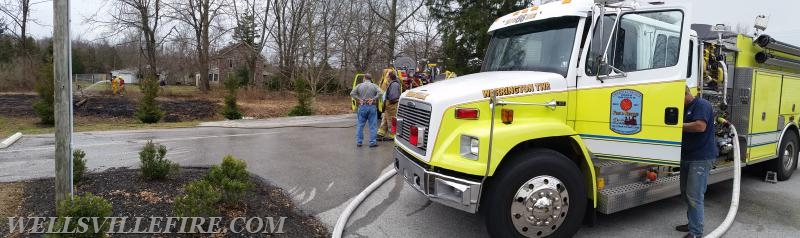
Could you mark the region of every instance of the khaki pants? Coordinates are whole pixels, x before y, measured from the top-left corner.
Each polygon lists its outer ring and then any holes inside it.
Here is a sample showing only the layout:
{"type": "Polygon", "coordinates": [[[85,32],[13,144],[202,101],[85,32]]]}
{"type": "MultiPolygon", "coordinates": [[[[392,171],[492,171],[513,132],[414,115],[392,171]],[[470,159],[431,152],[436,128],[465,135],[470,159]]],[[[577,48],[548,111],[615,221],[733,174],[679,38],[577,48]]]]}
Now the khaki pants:
{"type": "Polygon", "coordinates": [[[389,138],[394,138],[394,134],[391,133],[391,127],[392,119],[396,116],[398,107],[397,103],[392,103],[386,102],[384,109],[383,116],[378,131],[378,135],[383,136],[389,138]]]}

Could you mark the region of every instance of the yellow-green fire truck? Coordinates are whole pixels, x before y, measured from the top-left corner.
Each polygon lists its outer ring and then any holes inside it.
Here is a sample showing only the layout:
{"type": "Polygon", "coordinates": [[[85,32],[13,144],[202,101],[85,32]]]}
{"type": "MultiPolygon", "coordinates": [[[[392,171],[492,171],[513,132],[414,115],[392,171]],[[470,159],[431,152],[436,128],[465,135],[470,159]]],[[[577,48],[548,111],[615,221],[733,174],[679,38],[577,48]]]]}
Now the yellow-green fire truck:
{"type": "Polygon", "coordinates": [[[678,195],[684,96],[686,87],[710,101],[718,118],[717,143],[720,149],[719,159],[709,178],[709,184],[732,178],[732,153],[740,153],[744,165],[761,167],[776,180],[787,180],[797,168],[798,131],[797,124],[800,97],[800,48],[776,40],[766,35],[755,36],[715,33],[717,39],[706,39],[690,27],[690,7],[660,3],[559,0],[531,7],[497,19],[490,27],[491,40],[480,72],[409,90],[402,95],[394,124],[396,132],[395,166],[404,180],[430,200],[471,213],[481,212],[490,235],[497,237],[558,237],[573,235],[584,222],[592,222],[597,212],[607,214],[678,195]],[[741,135],[735,139],[725,125],[727,121],[735,126],[741,135]],[[740,140],[740,151],[733,151],[733,140],[740,140]]]}

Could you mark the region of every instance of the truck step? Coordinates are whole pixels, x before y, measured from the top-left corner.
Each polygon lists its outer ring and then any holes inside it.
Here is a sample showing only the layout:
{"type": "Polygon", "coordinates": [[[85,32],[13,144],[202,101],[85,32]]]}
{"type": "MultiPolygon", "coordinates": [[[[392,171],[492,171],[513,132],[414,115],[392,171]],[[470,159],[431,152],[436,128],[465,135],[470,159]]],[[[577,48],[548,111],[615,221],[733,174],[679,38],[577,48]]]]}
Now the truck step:
{"type": "Polygon", "coordinates": [[[669,172],[668,167],[628,162],[600,159],[595,159],[593,162],[597,176],[603,180],[604,188],[611,188],[625,185],[638,182],[643,181],[648,170],[653,169],[659,174],[665,174],[669,172]]]}
{"type": "MultiPolygon", "coordinates": [[[[680,179],[678,175],[667,176],[666,174],[659,173],[660,178],[651,183],[635,182],[619,186],[610,187],[608,186],[598,192],[598,211],[604,214],[609,214],[678,195],[680,194],[680,179]]],[[[733,166],[723,165],[717,165],[719,166],[711,171],[708,180],[708,184],[711,184],[723,181],[733,177],[733,166]]]]}

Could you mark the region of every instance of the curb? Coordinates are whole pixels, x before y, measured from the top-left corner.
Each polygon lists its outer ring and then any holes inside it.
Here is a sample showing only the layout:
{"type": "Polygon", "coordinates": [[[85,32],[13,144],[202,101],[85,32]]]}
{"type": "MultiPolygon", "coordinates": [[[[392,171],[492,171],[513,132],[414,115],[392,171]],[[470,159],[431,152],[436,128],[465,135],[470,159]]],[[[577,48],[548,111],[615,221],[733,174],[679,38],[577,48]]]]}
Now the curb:
{"type": "Polygon", "coordinates": [[[4,149],[8,147],[14,143],[22,137],[22,133],[20,132],[18,132],[9,137],[5,140],[1,142],[0,143],[0,149],[4,149]]]}

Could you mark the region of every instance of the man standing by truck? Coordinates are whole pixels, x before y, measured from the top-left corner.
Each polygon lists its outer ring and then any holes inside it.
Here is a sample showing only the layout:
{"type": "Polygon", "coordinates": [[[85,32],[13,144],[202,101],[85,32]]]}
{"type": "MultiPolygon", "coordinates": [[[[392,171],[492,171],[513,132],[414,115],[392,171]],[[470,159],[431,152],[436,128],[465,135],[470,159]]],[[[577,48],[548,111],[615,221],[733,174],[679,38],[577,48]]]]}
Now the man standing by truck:
{"type": "Polygon", "coordinates": [[[380,88],[371,81],[371,75],[366,74],[362,83],[358,84],[351,92],[351,96],[358,102],[357,117],[356,143],[357,147],[362,147],[364,123],[369,123],[370,139],[370,147],[377,147],[377,143],[376,139],[377,135],[377,109],[376,104],[381,94],[380,88]]]}
{"type": "Polygon", "coordinates": [[[391,122],[394,117],[396,117],[398,106],[397,104],[401,94],[401,90],[400,83],[397,78],[394,72],[390,72],[388,76],[390,80],[386,90],[384,104],[384,112],[378,132],[378,133],[381,136],[380,141],[389,141],[394,139],[394,136],[391,131],[391,122]]]}
{"type": "Polygon", "coordinates": [[[707,179],[716,159],[718,152],[715,142],[715,132],[713,108],[709,102],[701,98],[693,96],[686,86],[685,97],[685,106],[680,173],[680,186],[681,194],[688,206],[687,214],[688,224],[676,226],[676,230],[687,233],[684,238],[702,237],[703,233],[704,205],[704,196],[707,186],[707,179]]]}

